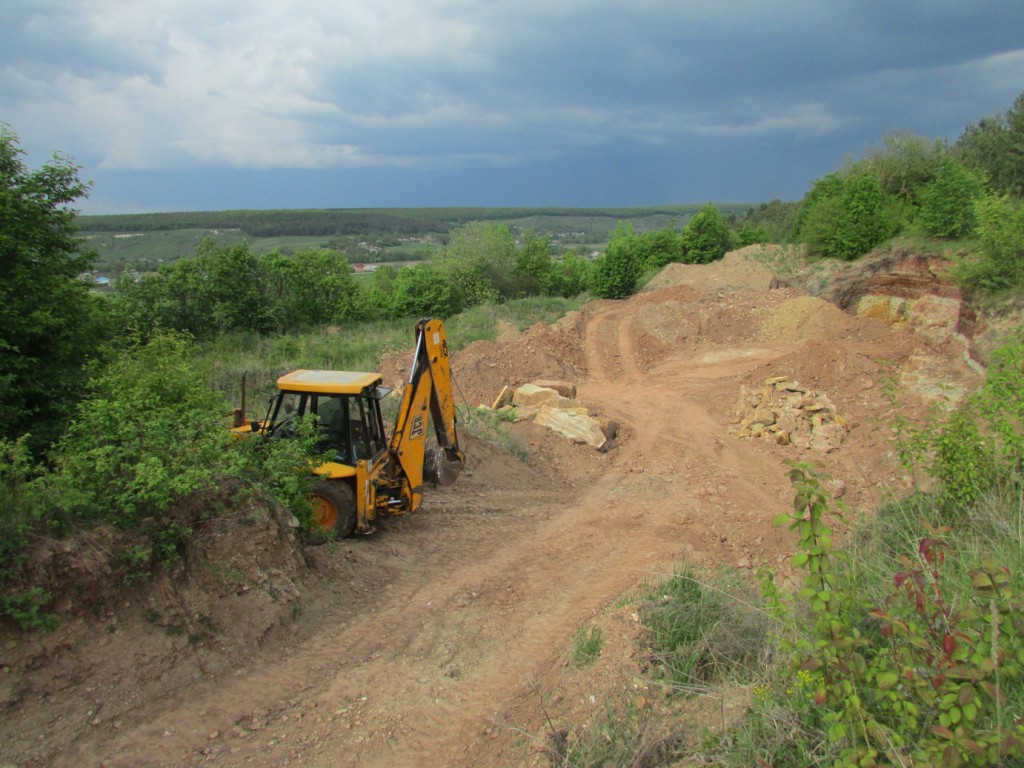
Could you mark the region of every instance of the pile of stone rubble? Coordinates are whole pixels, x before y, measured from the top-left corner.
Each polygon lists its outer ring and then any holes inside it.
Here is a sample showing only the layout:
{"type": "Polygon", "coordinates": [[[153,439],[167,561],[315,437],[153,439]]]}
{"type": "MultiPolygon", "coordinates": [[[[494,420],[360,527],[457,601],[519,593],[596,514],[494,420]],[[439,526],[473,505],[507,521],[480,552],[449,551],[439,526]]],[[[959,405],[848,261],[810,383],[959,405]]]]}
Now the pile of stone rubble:
{"type": "Polygon", "coordinates": [[[738,437],[748,439],[758,438],[779,444],[825,452],[838,448],[847,434],[848,424],[825,394],[813,391],[784,376],[767,378],[762,386],[752,389],[742,385],[735,413],[733,431],[738,437]]]}

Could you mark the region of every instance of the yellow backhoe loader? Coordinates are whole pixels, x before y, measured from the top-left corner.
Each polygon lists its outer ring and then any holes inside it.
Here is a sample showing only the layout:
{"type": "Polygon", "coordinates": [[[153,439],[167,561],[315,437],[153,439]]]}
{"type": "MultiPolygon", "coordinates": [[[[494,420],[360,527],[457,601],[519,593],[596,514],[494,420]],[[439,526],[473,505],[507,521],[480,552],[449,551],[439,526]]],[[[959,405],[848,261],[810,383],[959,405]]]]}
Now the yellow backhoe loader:
{"type": "Polygon", "coordinates": [[[409,378],[390,438],[386,437],[380,402],[392,391],[382,386],[381,374],[343,371],[295,370],[279,378],[266,420],[242,424],[244,408],[236,410],[234,431],[240,435],[253,431],[273,440],[294,436],[296,419],[316,415],[320,449],[333,458],[312,470],[322,478],[315,488],[312,500],[315,525],[339,538],[375,530],[375,520],[385,514],[402,514],[415,511],[421,506],[425,478],[446,486],[454,481],[466,462],[459,446],[451,369],[444,324],[440,319],[424,319],[415,324],[416,344],[409,378]],[[438,447],[427,447],[427,420],[432,423],[438,447]]]}

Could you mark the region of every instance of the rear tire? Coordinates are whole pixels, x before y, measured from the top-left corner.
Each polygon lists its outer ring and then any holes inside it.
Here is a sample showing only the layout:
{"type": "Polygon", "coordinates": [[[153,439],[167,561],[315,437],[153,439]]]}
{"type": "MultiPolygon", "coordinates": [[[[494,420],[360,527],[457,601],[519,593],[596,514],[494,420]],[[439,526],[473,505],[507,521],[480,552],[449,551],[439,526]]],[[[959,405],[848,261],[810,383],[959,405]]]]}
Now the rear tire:
{"type": "Polygon", "coordinates": [[[312,527],[326,534],[333,533],[335,538],[346,538],[352,536],[356,526],[356,506],[354,493],[348,483],[341,480],[322,481],[315,489],[310,499],[313,510],[312,527]]]}

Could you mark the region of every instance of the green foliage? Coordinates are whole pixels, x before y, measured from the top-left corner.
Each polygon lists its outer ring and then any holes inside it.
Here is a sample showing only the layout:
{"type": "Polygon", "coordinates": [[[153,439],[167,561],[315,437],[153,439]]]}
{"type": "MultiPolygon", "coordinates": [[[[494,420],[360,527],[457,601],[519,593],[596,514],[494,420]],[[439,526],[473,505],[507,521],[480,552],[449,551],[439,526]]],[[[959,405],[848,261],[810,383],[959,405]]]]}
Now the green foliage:
{"type": "MultiPolygon", "coordinates": [[[[13,442],[0,437],[0,587],[14,579],[21,571],[37,507],[37,495],[33,491],[33,483],[40,471],[35,466],[25,437],[13,442]]],[[[35,592],[17,590],[13,594],[0,592],[0,615],[7,615],[16,620],[24,628],[33,628],[38,617],[39,599],[45,593],[41,590],[35,592]]]]}
{"type": "Polygon", "coordinates": [[[571,298],[578,296],[588,289],[592,279],[591,275],[592,269],[590,261],[571,253],[565,253],[559,261],[554,261],[542,287],[544,295],[571,298]]]}
{"type": "Polygon", "coordinates": [[[575,664],[581,667],[593,663],[600,655],[603,643],[603,635],[600,629],[594,626],[588,626],[580,629],[573,638],[572,647],[572,657],[575,664]]]}
{"type": "Polygon", "coordinates": [[[801,240],[807,243],[811,253],[824,257],[851,260],[862,256],[898,231],[903,219],[901,207],[895,198],[883,192],[876,176],[869,174],[844,175],[832,173],[817,181],[804,200],[798,225],[801,240]]]}
{"type": "Polygon", "coordinates": [[[976,203],[974,211],[977,221],[977,233],[980,251],[972,257],[961,259],[955,270],[957,276],[966,287],[979,292],[995,292],[1011,287],[1024,285],[1024,204],[994,195],[986,195],[976,203]]]}
{"type": "Polygon", "coordinates": [[[919,196],[923,187],[934,179],[936,174],[943,166],[947,159],[948,150],[941,140],[927,138],[907,133],[896,133],[884,136],[883,147],[874,149],[864,158],[850,164],[845,171],[846,175],[869,175],[875,177],[884,193],[909,206],[919,205],[919,196]]]}
{"type": "Polygon", "coordinates": [[[920,208],[915,219],[926,234],[936,237],[956,239],[966,237],[972,233],[976,225],[975,204],[983,196],[986,181],[979,175],[967,169],[952,158],[944,157],[932,180],[921,186],[918,196],[920,208]]]}
{"type": "Polygon", "coordinates": [[[199,244],[195,257],[165,265],[156,273],[118,281],[117,306],[123,327],[142,333],[151,333],[158,329],[187,331],[199,338],[210,338],[220,333],[245,330],[266,333],[273,329],[288,330],[331,322],[343,322],[357,317],[362,310],[358,297],[358,288],[345,257],[338,252],[310,250],[286,257],[276,252],[260,259],[253,254],[247,243],[219,247],[211,238],[199,244]]]}
{"type": "MultiPolygon", "coordinates": [[[[432,259],[448,280],[458,296],[460,307],[466,307],[490,301],[516,296],[516,277],[517,258],[515,242],[507,225],[488,222],[472,222],[456,229],[451,233],[447,247],[432,259]]],[[[532,242],[530,246],[536,248],[538,244],[532,242]]]]}
{"type": "MultiPolygon", "coordinates": [[[[394,276],[388,307],[388,316],[395,318],[404,318],[434,316],[445,317],[455,314],[465,308],[465,294],[460,295],[455,285],[441,267],[432,263],[403,268],[394,276]]],[[[480,286],[485,283],[479,274],[471,292],[475,295],[488,295],[480,286]]],[[[462,275],[468,279],[468,275],[462,275]]]]}
{"type": "Polygon", "coordinates": [[[741,246],[757,243],[787,243],[795,240],[797,215],[800,207],[799,203],[775,199],[767,203],[763,203],[756,208],[749,209],[741,218],[738,235],[741,246]]]}
{"type": "Polygon", "coordinates": [[[999,486],[1019,488],[1024,478],[1024,358],[1024,343],[1007,344],[995,351],[983,387],[948,416],[936,415],[920,427],[899,424],[899,449],[901,460],[906,467],[923,466],[930,476],[941,482],[935,499],[945,522],[960,523],[976,501],[999,486]]]}
{"type": "Polygon", "coordinates": [[[334,251],[308,249],[287,257],[275,252],[261,258],[261,268],[267,284],[267,295],[264,301],[269,303],[271,314],[278,329],[292,329],[325,325],[329,323],[349,321],[360,316],[363,311],[359,301],[359,291],[355,278],[344,254],[334,251]]]}
{"type": "Polygon", "coordinates": [[[708,263],[722,258],[735,244],[734,235],[726,218],[716,206],[708,204],[688,222],[681,236],[681,242],[683,254],[682,260],[688,263],[708,263]]]}
{"type": "Polygon", "coordinates": [[[643,270],[643,258],[639,248],[640,240],[635,234],[632,225],[620,224],[613,234],[604,255],[596,260],[592,277],[592,289],[596,295],[602,298],[620,299],[631,295],[636,289],[637,283],[643,270]]]}
{"type": "Polygon", "coordinates": [[[1018,199],[1024,197],[1024,93],[1020,93],[1006,114],[984,118],[976,124],[969,126],[958,139],[954,147],[955,154],[965,166],[986,176],[997,194],[1009,196],[1018,199]]]}
{"type": "Polygon", "coordinates": [[[744,247],[755,244],[762,244],[770,242],[770,236],[766,228],[753,226],[750,222],[744,222],[736,234],[737,246],[744,247]]]}
{"type": "MultiPolygon", "coordinates": [[[[663,268],[667,263],[682,261],[685,255],[683,241],[679,233],[671,227],[667,227],[639,235],[638,254],[646,270],[657,270],[663,268]]],[[[703,215],[699,213],[697,217],[703,215]]]]}
{"type": "Polygon", "coordinates": [[[43,611],[51,599],[51,595],[38,586],[23,592],[12,595],[0,595],[0,615],[6,615],[15,621],[21,629],[28,631],[38,629],[49,631],[55,629],[59,622],[56,615],[43,611]]]}
{"type": "Polygon", "coordinates": [[[173,549],[187,532],[164,514],[174,503],[194,494],[211,494],[221,477],[233,474],[231,439],[221,415],[225,410],[220,396],[210,391],[208,383],[190,362],[191,346],[185,337],[175,334],[157,334],[147,343],[126,351],[92,381],[76,417],[52,455],[56,471],[49,479],[55,499],[62,509],[65,529],[80,521],[106,521],[129,530],[141,528],[151,539],[158,559],[173,558],[173,549]]]}
{"type": "Polygon", "coordinates": [[[76,236],[75,213],[67,207],[87,193],[88,185],[79,180],[77,167],[60,155],[35,172],[27,170],[15,135],[0,123],[0,425],[0,434],[13,439],[31,432],[30,447],[38,453],[58,437],[80,391],[83,380],[82,365],[97,355],[105,332],[105,321],[97,299],[77,276],[89,267],[91,257],[80,253],[81,242],[76,236]]]}
{"type": "Polygon", "coordinates": [[[513,272],[514,279],[513,292],[515,296],[538,295],[545,292],[551,281],[551,274],[553,265],[550,254],[550,238],[538,235],[531,230],[527,230],[523,236],[521,245],[516,255],[516,262],[513,272]]]}
{"type": "MultiPolygon", "coordinates": [[[[799,538],[792,565],[805,573],[797,598],[810,612],[809,633],[779,634],[781,644],[791,657],[791,670],[809,675],[813,702],[829,743],[837,750],[836,766],[858,766],[885,764],[1000,765],[1007,756],[1020,756],[1024,729],[1005,708],[1006,682],[1020,677],[1024,660],[1024,605],[1012,589],[1009,569],[990,560],[969,571],[970,592],[955,599],[950,593],[944,567],[949,549],[943,529],[921,539],[914,553],[900,556],[889,593],[877,605],[866,604],[859,593],[856,563],[832,548],[832,531],[825,521],[831,501],[816,467],[796,462],[790,475],[796,489],[793,512],[778,516],[776,524],[786,524],[799,538]]],[[[770,572],[762,571],[762,587],[766,602],[784,626],[794,623],[794,610],[783,600],[770,572]]]]}

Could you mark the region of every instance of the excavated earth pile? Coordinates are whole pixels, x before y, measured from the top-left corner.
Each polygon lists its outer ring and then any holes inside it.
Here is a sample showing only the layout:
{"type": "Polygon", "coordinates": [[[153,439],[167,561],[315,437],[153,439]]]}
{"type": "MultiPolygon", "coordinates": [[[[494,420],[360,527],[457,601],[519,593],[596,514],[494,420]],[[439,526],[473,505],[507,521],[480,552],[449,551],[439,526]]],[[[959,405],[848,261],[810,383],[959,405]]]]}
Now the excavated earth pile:
{"type": "MultiPolygon", "coordinates": [[[[595,419],[620,427],[610,449],[599,452],[526,419],[509,425],[516,452],[467,436],[467,469],[451,488],[429,489],[419,514],[390,521],[372,536],[296,552],[271,529],[257,542],[243,529],[232,539],[253,563],[266,551],[293,565],[248,567],[208,557],[202,567],[220,579],[205,600],[195,593],[197,569],[170,576],[167,588],[188,596],[176,614],[139,596],[103,607],[47,637],[3,631],[0,664],[0,760],[20,766],[549,766],[564,740],[581,734],[625,696],[634,706],[654,713],[673,705],[652,681],[633,641],[643,633],[625,595],[667,576],[683,563],[700,569],[735,568],[749,578],[762,563],[785,569],[793,544],[789,533],[771,526],[772,518],[792,507],[787,461],[817,458],[835,478],[830,486],[852,510],[870,514],[879,502],[910,487],[893,453],[890,424],[895,411],[912,419],[981,382],[954,338],[915,333],[912,325],[859,317],[794,285],[779,287],[777,272],[787,253],[750,249],[705,266],[669,265],[645,291],[625,301],[595,301],[559,321],[472,345],[452,357],[468,420],[477,406],[490,407],[503,389],[546,380],[575,385],[575,398],[595,419]],[[583,627],[600,628],[604,640],[598,660],[583,668],[571,663],[572,638],[583,627]],[[237,612],[254,591],[277,613],[237,612]],[[815,429],[834,426],[832,440],[815,440],[815,429]],[[787,440],[769,427],[793,420],[787,440]],[[741,427],[749,409],[762,418],[741,427]]],[[[742,712],[745,698],[715,701],[713,724],[742,712]]],[[[403,377],[392,361],[381,368],[388,384],[403,377]]],[[[709,722],[696,712],[693,733],[709,722]]]]}

